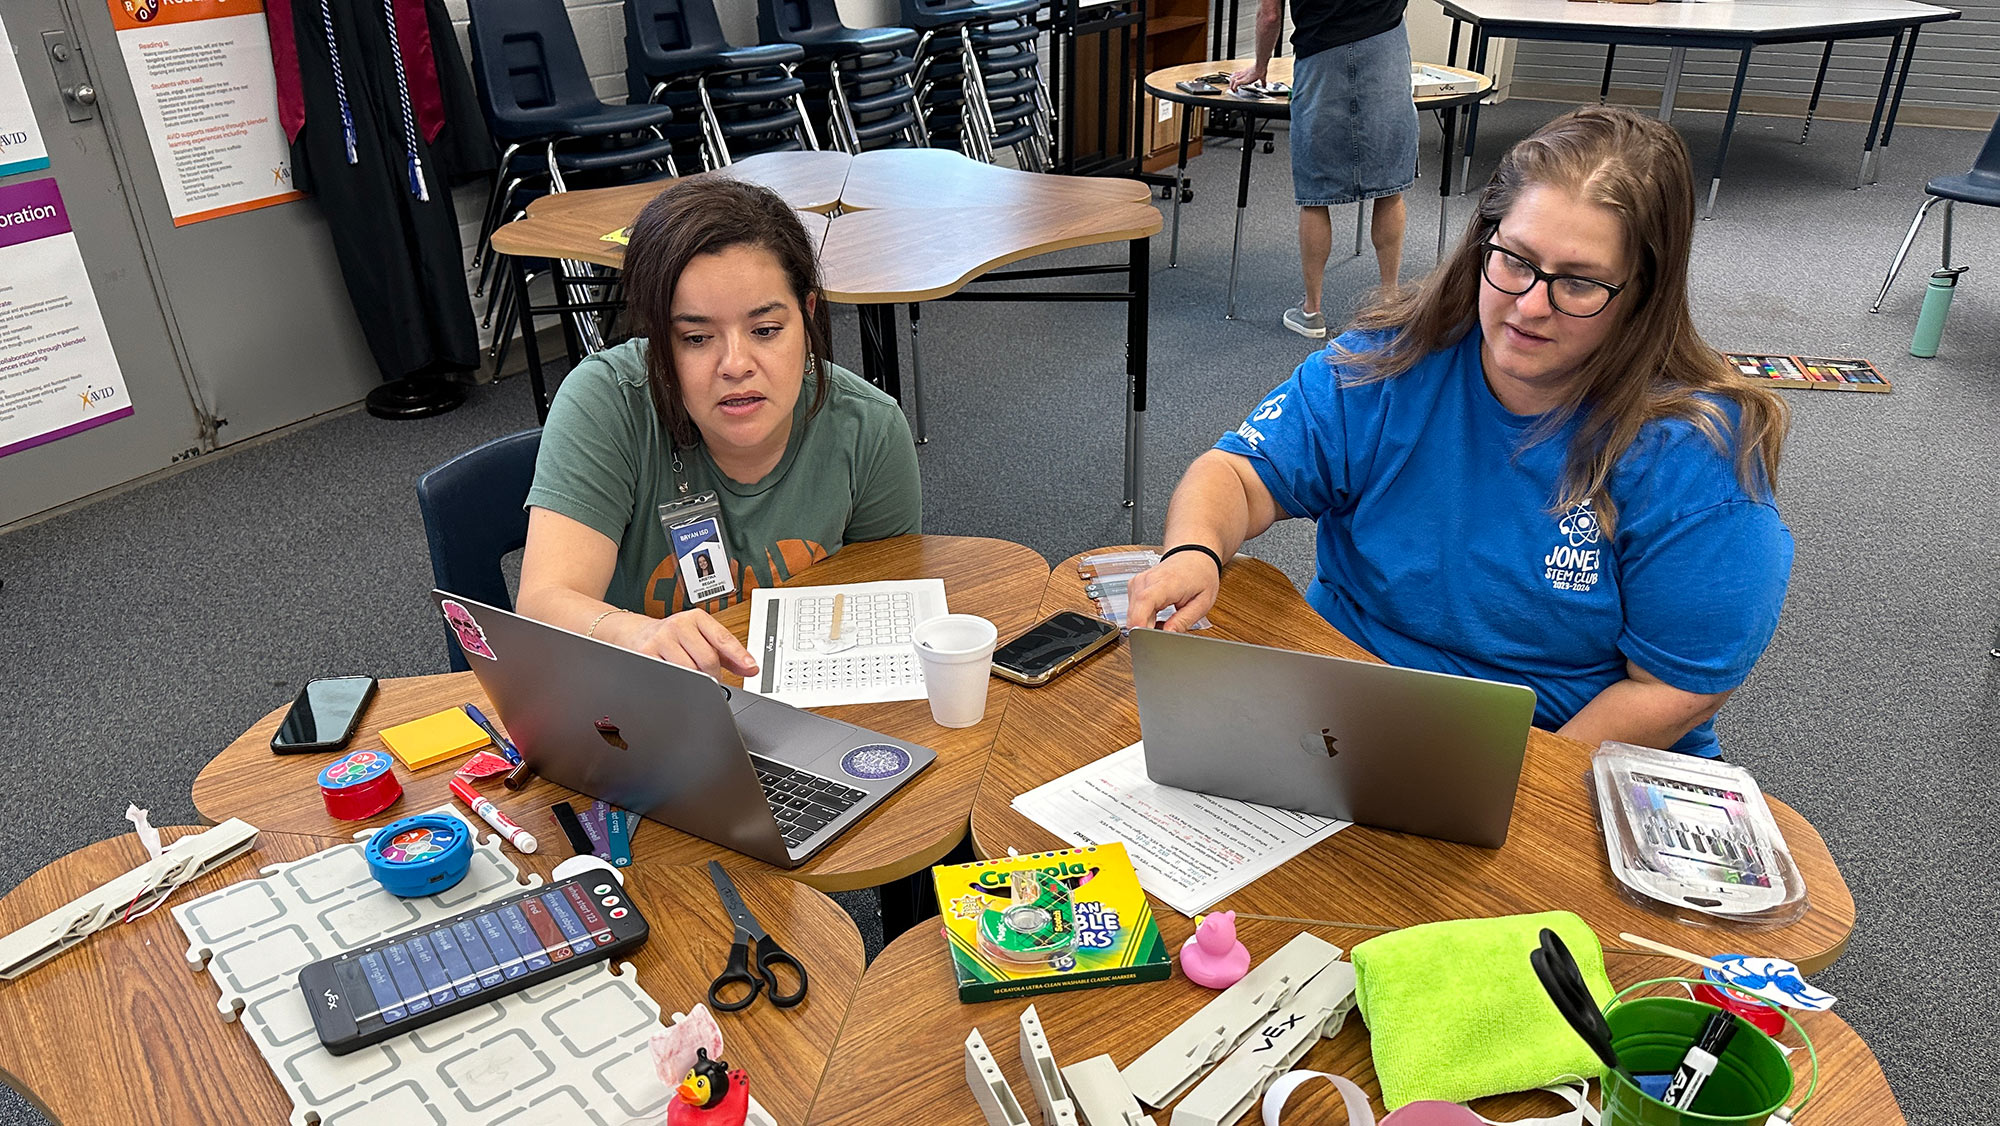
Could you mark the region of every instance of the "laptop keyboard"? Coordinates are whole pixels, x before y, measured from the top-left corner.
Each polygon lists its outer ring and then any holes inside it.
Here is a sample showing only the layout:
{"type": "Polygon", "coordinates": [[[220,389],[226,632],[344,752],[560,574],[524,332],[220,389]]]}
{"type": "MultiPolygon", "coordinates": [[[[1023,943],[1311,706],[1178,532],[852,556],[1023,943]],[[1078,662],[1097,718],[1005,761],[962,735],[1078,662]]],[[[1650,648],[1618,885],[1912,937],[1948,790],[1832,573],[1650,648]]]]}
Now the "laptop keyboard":
{"type": "Polygon", "coordinates": [[[795,848],[868,795],[866,791],[845,786],[828,778],[793,768],[754,754],[751,759],[788,847],[795,848]]]}

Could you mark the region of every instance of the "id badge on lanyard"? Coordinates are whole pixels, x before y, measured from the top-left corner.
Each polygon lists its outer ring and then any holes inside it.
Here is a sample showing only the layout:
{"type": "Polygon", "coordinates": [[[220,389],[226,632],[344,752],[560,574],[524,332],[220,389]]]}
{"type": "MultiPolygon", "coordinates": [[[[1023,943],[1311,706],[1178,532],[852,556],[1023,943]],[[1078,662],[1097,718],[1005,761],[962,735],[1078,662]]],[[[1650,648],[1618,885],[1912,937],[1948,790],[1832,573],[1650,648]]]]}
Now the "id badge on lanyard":
{"type": "Polygon", "coordinates": [[[730,569],[718,495],[713,492],[690,495],[682,470],[680,457],[677,450],[673,453],[673,467],[680,499],[658,506],[658,512],[662,527],[676,558],[680,582],[689,606],[710,601],[735,593],[736,588],[730,569]]]}

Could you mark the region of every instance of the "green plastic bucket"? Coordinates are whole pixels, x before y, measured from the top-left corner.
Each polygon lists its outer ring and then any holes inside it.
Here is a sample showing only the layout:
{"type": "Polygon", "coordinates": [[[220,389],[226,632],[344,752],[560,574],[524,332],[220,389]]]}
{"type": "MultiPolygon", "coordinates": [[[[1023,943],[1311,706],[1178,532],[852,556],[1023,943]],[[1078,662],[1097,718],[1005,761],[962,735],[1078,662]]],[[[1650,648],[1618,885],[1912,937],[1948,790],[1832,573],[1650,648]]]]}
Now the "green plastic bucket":
{"type": "MultiPolygon", "coordinates": [[[[1690,1108],[1679,1110],[1648,1096],[1619,1073],[1611,1072],[1603,1078],[1602,1126],[1761,1126],[1793,1094],[1794,1078],[1789,1061],[1772,1038],[1739,1017],[1734,1017],[1738,1028],[1690,1108]]],[[[1633,1074],[1673,1073],[1717,1007],[1678,997],[1648,996],[1619,1001],[1604,1012],[1618,1060],[1633,1074]]]]}

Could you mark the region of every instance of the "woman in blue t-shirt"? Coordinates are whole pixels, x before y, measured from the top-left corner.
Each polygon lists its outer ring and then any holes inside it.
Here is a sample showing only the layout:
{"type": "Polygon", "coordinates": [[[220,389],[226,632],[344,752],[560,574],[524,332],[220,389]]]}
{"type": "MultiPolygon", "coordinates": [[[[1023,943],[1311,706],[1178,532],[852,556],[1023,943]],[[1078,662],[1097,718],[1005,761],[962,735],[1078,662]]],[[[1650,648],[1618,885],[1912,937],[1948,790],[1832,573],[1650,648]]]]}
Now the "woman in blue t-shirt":
{"type": "Polygon", "coordinates": [[[1336,342],[1304,363],[1183,476],[1166,517],[1167,559],[1131,584],[1131,623],[1147,623],[1167,604],[1178,608],[1165,627],[1184,630],[1215,603],[1221,561],[1282,517],[1317,521],[1317,572],[1306,599],[1343,634],[1394,664],[1527,684],[1538,692],[1537,724],[1590,744],[1609,739],[1716,755],[1711,719],[1772,638],[1789,575],[1793,543],[1771,500],[1788,414],[1775,393],[1740,380],[1698,335],[1689,314],[1686,277],[1695,215],[1690,160],[1672,128],[1624,110],[1589,107],[1558,117],[1503,157],[1457,250],[1416,288],[1381,295],[1336,342]]]}

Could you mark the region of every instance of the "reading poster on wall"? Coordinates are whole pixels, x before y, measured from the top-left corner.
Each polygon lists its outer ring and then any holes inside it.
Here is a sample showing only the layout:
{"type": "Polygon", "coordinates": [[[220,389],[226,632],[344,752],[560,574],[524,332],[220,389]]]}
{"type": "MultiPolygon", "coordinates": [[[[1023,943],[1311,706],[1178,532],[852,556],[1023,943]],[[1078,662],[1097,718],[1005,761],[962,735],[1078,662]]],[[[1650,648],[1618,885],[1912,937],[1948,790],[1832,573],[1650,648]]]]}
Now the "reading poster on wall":
{"type": "Polygon", "coordinates": [[[17,57],[4,20],[0,17],[0,177],[45,168],[50,162],[38,123],[29,104],[17,57]]]}
{"type": "Polygon", "coordinates": [[[55,179],[48,178],[0,186],[0,457],[68,436],[134,414],[131,402],[55,179]]]}
{"type": "Polygon", "coordinates": [[[263,0],[106,0],[176,227],[294,200],[303,195],[293,187],[288,143],[280,123],[263,0]]]}

